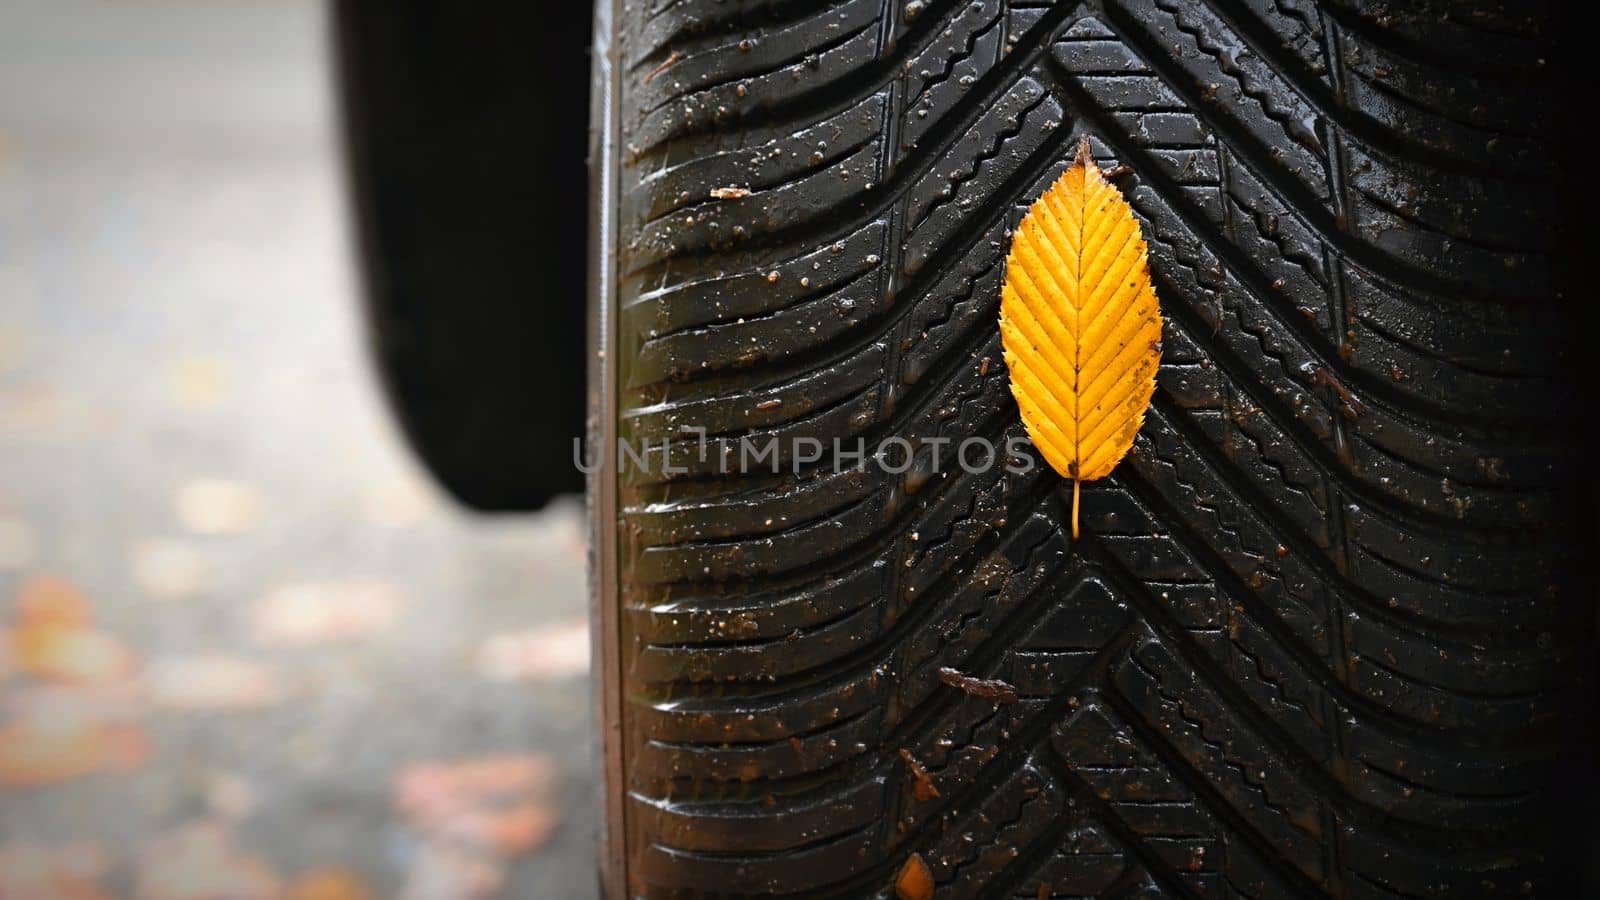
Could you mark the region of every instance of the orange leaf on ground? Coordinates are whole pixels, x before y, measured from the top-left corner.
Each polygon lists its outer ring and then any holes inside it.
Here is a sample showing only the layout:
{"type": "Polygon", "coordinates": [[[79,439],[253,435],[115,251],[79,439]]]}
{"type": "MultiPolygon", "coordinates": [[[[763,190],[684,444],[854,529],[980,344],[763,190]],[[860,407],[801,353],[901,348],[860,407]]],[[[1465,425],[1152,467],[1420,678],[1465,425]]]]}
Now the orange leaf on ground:
{"type": "Polygon", "coordinates": [[[371,488],[363,501],[363,517],[370,523],[384,527],[403,527],[415,525],[423,521],[436,506],[435,488],[420,477],[409,472],[390,479],[371,488]]]}
{"type": "Polygon", "coordinates": [[[10,635],[10,663],[18,670],[42,678],[75,683],[101,683],[127,677],[134,669],[132,656],[117,639],[103,632],[47,624],[14,629],[10,635]]]}
{"type": "Polygon", "coordinates": [[[173,364],[171,371],[171,389],[173,397],[180,407],[193,412],[216,407],[225,399],[229,391],[228,368],[222,360],[207,356],[195,356],[182,359],[173,364]]]}
{"type": "Polygon", "coordinates": [[[111,895],[104,890],[101,883],[108,867],[107,855],[101,847],[87,843],[52,845],[19,841],[0,846],[0,899],[9,900],[107,900],[111,895]]]}
{"type": "Polygon", "coordinates": [[[504,861],[479,851],[452,846],[441,842],[430,842],[423,846],[413,862],[399,900],[478,900],[498,894],[505,883],[507,866],[504,861]]]}
{"type": "Polygon", "coordinates": [[[242,482],[216,478],[196,478],[182,485],[175,500],[177,518],[184,528],[193,533],[206,535],[230,535],[248,532],[255,528],[261,517],[264,504],[262,495],[255,487],[242,482]]]}
{"type": "Polygon", "coordinates": [[[38,625],[49,625],[87,627],[91,620],[90,608],[81,591],[71,582],[60,576],[45,574],[31,577],[20,587],[13,616],[14,623],[20,628],[38,625]]]}
{"type": "Polygon", "coordinates": [[[482,643],[478,656],[478,670],[483,677],[494,681],[549,680],[587,675],[590,663],[590,639],[587,622],[579,621],[548,625],[530,630],[491,636],[482,643]]]}
{"type": "Polygon", "coordinates": [[[37,554],[38,542],[34,529],[29,523],[20,519],[0,516],[0,572],[21,570],[32,564],[37,554]]]}
{"type": "Polygon", "coordinates": [[[250,781],[237,775],[222,772],[209,779],[206,788],[206,804],[213,814],[223,821],[237,822],[247,817],[257,807],[257,791],[250,781]]]}
{"type": "Polygon", "coordinates": [[[453,838],[509,856],[518,856],[532,851],[545,843],[559,821],[558,811],[548,802],[538,802],[528,799],[497,809],[482,808],[464,812],[442,829],[453,838]]]}
{"type": "Polygon", "coordinates": [[[54,783],[101,772],[127,770],[143,766],[147,758],[147,745],[144,731],[136,726],[77,721],[62,723],[41,722],[35,719],[24,719],[0,726],[0,785],[34,785],[54,783]]]}
{"type": "Polygon", "coordinates": [[[260,859],[242,853],[235,847],[232,834],[215,823],[202,821],[177,828],[150,841],[138,857],[137,896],[142,900],[279,900],[282,886],[276,874],[260,859]]]}
{"type": "Polygon", "coordinates": [[[289,694],[288,680],[280,669],[272,665],[237,656],[212,654],[190,657],[178,657],[153,660],[146,668],[145,679],[149,699],[157,708],[181,711],[205,711],[251,709],[274,705],[283,701],[289,694]]]}
{"type": "Polygon", "coordinates": [[[376,579],[357,578],[339,581],[302,583],[282,586],[271,591],[256,604],[252,613],[253,634],[259,642],[272,645],[308,645],[322,642],[366,637],[388,628],[396,619],[404,601],[403,593],[395,583],[376,579]]]}
{"type": "Polygon", "coordinates": [[[285,900],[369,900],[373,895],[362,878],[350,870],[339,868],[320,868],[307,871],[293,880],[285,894],[285,900]]]}
{"type": "Polygon", "coordinates": [[[553,796],[556,774],[554,763],[546,757],[527,755],[507,755],[453,763],[424,763],[406,767],[396,779],[395,802],[402,814],[425,835],[447,839],[506,856],[522,855],[544,844],[560,820],[553,796]]]}
{"type": "Polygon", "coordinates": [[[133,669],[133,658],[120,641],[108,634],[91,628],[91,610],[81,592],[70,581],[55,575],[40,575],[29,579],[20,590],[13,615],[15,627],[5,634],[9,667],[37,677],[74,683],[102,683],[126,677],[133,669]]]}
{"type": "Polygon", "coordinates": [[[136,722],[146,711],[143,684],[133,679],[85,685],[64,684],[36,681],[19,685],[3,696],[4,721],[12,724],[26,722],[57,729],[95,724],[128,723],[136,722]]]}
{"type": "Polygon", "coordinates": [[[169,599],[187,597],[202,592],[210,586],[211,578],[206,559],[194,544],[166,539],[148,539],[137,542],[130,552],[130,565],[133,581],[146,593],[154,597],[169,599]]]}

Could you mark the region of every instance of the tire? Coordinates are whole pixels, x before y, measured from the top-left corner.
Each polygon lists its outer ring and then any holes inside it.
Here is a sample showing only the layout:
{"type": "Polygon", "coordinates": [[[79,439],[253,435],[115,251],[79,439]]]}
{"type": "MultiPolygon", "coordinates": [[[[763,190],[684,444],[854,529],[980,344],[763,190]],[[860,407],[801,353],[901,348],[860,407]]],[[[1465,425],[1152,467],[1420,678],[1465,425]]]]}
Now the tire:
{"type": "Polygon", "coordinates": [[[584,322],[585,115],[588,90],[574,74],[587,65],[588,22],[550,14],[539,4],[451,4],[422,0],[334,0],[331,11],[355,236],[360,250],[370,340],[387,399],[410,446],[442,487],[461,503],[483,511],[537,510],[558,495],[583,491],[583,476],[570,464],[573,438],[583,431],[586,408],[584,322]],[[528,53],[529,34],[540,35],[541,53],[528,53]]]}
{"type": "Polygon", "coordinates": [[[608,775],[607,891],[614,896],[768,895],[869,896],[913,896],[924,865],[939,897],[1151,896],[1358,897],[1569,896],[1579,876],[1582,832],[1571,823],[1593,685],[1594,608],[1569,571],[1585,533],[1575,524],[1573,398],[1560,293],[1563,168],[1557,139],[1542,134],[1558,110],[1554,20],[1530,3],[1437,3],[1405,13],[1374,0],[829,2],[660,0],[600,9],[595,440],[654,446],[641,467],[611,452],[594,477],[599,645],[608,775]],[[1157,393],[1133,452],[1107,479],[1083,485],[1081,540],[1064,528],[1072,487],[1046,467],[962,471],[956,441],[1021,436],[995,323],[1009,229],[1069,161],[1083,134],[1141,218],[1166,327],[1157,393]],[[800,458],[793,439],[953,438],[898,474],[800,458]],[[779,437],[783,472],[721,473],[689,429],[729,439],[779,437]]]}

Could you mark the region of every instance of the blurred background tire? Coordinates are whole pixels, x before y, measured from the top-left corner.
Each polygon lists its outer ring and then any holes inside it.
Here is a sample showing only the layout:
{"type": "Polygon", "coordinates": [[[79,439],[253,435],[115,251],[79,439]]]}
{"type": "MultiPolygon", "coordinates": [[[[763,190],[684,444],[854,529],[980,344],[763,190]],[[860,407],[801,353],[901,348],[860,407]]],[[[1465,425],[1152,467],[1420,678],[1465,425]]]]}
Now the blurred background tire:
{"type": "Polygon", "coordinates": [[[338,0],[336,30],[358,235],[363,258],[374,348],[394,408],[409,440],[435,476],[459,501],[486,510],[537,509],[557,494],[582,491],[582,475],[572,463],[572,440],[584,433],[586,232],[589,17],[539,3],[461,4],[395,0],[338,0]]]}

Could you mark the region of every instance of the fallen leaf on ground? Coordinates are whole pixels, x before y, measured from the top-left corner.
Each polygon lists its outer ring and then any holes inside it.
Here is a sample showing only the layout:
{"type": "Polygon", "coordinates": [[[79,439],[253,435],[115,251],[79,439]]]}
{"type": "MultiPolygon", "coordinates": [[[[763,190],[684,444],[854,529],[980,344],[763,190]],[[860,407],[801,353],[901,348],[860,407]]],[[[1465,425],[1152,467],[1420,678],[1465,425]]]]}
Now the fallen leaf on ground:
{"type": "Polygon", "coordinates": [[[0,518],[0,571],[17,571],[25,568],[32,564],[36,556],[38,543],[34,529],[28,522],[18,518],[0,518]]]}
{"type": "Polygon", "coordinates": [[[422,763],[408,766],[396,777],[395,804],[405,818],[426,836],[508,856],[522,855],[544,844],[560,819],[553,797],[557,768],[548,757],[529,755],[507,755],[449,763],[422,763]]]}
{"type": "Polygon", "coordinates": [[[366,637],[391,627],[404,603],[404,594],[395,583],[377,579],[353,578],[344,580],[290,584],[273,589],[257,602],[252,611],[252,633],[259,642],[271,645],[302,645],[366,637]]]}
{"type": "Polygon", "coordinates": [[[285,893],[285,900],[369,900],[373,895],[362,878],[350,870],[341,868],[320,868],[307,871],[295,878],[285,893]]]}
{"type": "Polygon", "coordinates": [[[590,638],[587,622],[578,621],[548,625],[534,629],[491,636],[482,643],[478,656],[478,670],[483,677],[494,681],[549,680],[587,675],[590,664],[590,638]]]}
{"type": "Polygon", "coordinates": [[[13,621],[19,628],[45,624],[84,627],[91,623],[90,607],[82,592],[71,581],[56,575],[44,574],[34,576],[25,581],[19,590],[13,614],[13,621]]]}
{"type": "Polygon", "coordinates": [[[156,598],[171,599],[193,596],[209,587],[210,576],[204,555],[193,544],[165,539],[147,539],[135,544],[130,555],[130,564],[133,581],[146,593],[156,598]]]}
{"type": "Polygon", "coordinates": [[[108,865],[107,853],[99,845],[89,843],[47,844],[24,841],[13,841],[0,847],[0,897],[5,900],[106,900],[111,896],[102,886],[108,865]]]}
{"type": "Polygon", "coordinates": [[[288,678],[277,666],[242,657],[219,654],[209,654],[189,657],[174,657],[151,660],[144,673],[144,680],[150,700],[156,708],[181,711],[219,711],[260,708],[281,703],[289,694],[288,678]]]}
{"type": "Polygon", "coordinates": [[[400,896],[401,900],[478,900],[498,894],[506,881],[506,863],[482,852],[439,843],[427,843],[416,854],[400,896]]]}
{"type": "Polygon", "coordinates": [[[364,501],[364,515],[367,520],[376,525],[388,527],[401,527],[413,525],[421,521],[435,508],[435,496],[431,487],[419,477],[407,475],[388,479],[371,490],[364,501]]]}
{"type": "Polygon", "coordinates": [[[53,723],[51,727],[61,727],[69,723],[75,725],[137,722],[145,711],[143,686],[139,680],[132,678],[91,684],[67,684],[34,680],[17,686],[3,696],[4,719],[7,723],[28,720],[40,723],[53,723]]]}
{"type": "Polygon", "coordinates": [[[115,418],[109,407],[94,404],[85,396],[68,391],[58,384],[34,381],[0,384],[0,446],[41,446],[90,441],[104,434],[115,418]]]}
{"type": "Polygon", "coordinates": [[[15,670],[46,679],[76,683],[100,683],[128,677],[134,666],[133,658],[121,642],[111,635],[91,628],[91,615],[87,601],[72,583],[58,576],[42,575],[28,580],[20,591],[13,617],[15,626],[6,633],[7,653],[10,664],[15,670]]]}
{"type": "Polygon", "coordinates": [[[282,887],[279,877],[261,860],[238,851],[230,831],[215,823],[203,821],[178,827],[148,842],[139,855],[136,896],[141,900],[279,900],[282,887]]]}
{"type": "Polygon", "coordinates": [[[76,720],[58,721],[29,718],[9,722],[0,727],[0,785],[38,785],[55,783],[102,772],[131,770],[145,765],[148,753],[144,731],[137,726],[76,720]]]}
{"type": "Polygon", "coordinates": [[[258,524],[264,504],[259,491],[251,485],[238,481],[216,478],[196,478],[182,485],[176,497],[176,511],[179,522],[190,532],[203,535],[228,535],[248,532],[258,524]]]}
{"type": "MultiPolygon", "coordinates": [[[[32,338],[31,334],[19,324],[9,323],[0,323],[0,373],[21,369],[29,360],[32,338]]],[[[0,157],[1,164],[4,157],[0,157]]]]}
{"type": "Polygon", "coordinates": [[[127,677],[134,668],[133,658],[118,640],[103,632],[45,625],[36,627],[13,629],[10,634],[10,654],[12,665],[18,670],[43,678],[67,682],[90,683],[109,681],[127,677]]]}
{"type": "Polygon", "coordinates": [[[206,803],[211,812],[224,821],[237,822],[247,817],[256,805],[256,791],[250,782],[241,776],[224,773],[210,777],[206,787],[206,803]]]}
{"type": "Polygon", "coordinates": [[[174,398],[182,408],[193,411],[213,408],[220,404],[228,392],[228,373],[226,365],[219,359],[206,356],[195,356],[182,359],[173,365],[171,373],[171,387],[174,398]]]}

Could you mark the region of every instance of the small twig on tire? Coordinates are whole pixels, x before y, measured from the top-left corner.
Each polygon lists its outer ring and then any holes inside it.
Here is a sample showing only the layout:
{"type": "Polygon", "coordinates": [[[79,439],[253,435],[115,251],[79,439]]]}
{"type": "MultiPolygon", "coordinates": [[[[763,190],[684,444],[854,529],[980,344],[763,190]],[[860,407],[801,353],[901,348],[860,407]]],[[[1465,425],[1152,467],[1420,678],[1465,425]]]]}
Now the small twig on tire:
{"type": "Polygon", "coordinates": [[[993,701],[1000,704],[1009,704],[1017,702],[1018,698],[1014,687],[1005,681],[997,679],[982,679],[968,676],[952,668],[944,667],[938,670],[940,680],[947,685],[957,688],[970,695],[993,701]]]}
{"type": "Polygon", "coordinates": [[[678,61],[682,57],[678,50],[673,50],[668,57],[644,75],[642,81],[644,84],[648,84],[660,73],[678,61]]]}

